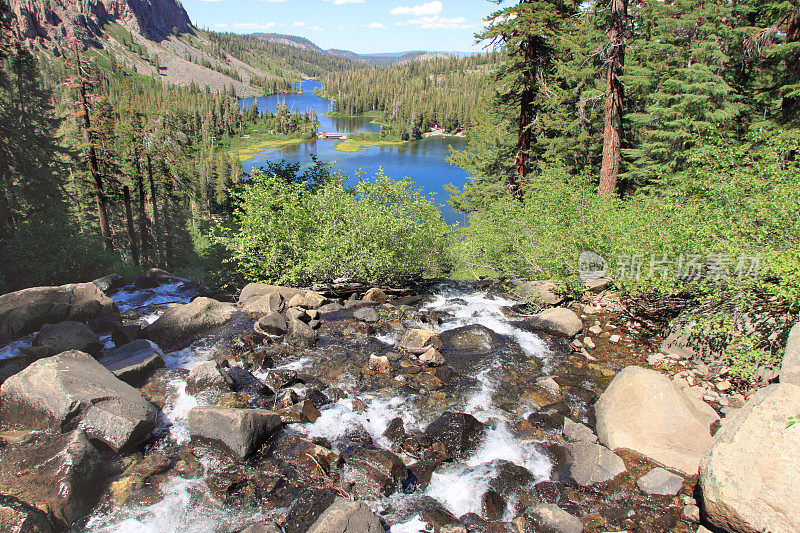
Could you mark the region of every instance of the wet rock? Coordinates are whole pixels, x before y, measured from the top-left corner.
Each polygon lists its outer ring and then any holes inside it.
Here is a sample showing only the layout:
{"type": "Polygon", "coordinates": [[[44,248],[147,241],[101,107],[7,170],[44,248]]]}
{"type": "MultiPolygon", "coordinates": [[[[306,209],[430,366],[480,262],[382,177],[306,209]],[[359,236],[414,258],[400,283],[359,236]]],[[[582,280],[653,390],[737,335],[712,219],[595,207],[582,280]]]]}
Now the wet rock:
{"type": "Polygon", "coordinates": [[[710,427],[718,418],[712,408],[700,401],[692,399],[660,372],[631,366],[622,370],[614,379],[595,405],[597,435],[601,443],[612,449],[627,448],[642,454],[668,467],[689,475],[696,475],[701,457],[711,441],[710,427]]]}
{"type": "Polygon", "coordinates": [[[401,417],[396,417],[388,423],[386,428],[382,435],[392,442],[400,442],[405,436],[405,429],[403,421],[401,417]]]}
{"type": "Polygon", "coordinates": [[[136,277],[133,282],[133,285],[140,289],[151,289],[163,284],[174,283],[186,283],[196,285],[195,283],[158,268],[151,268],[143,275],[136,277]]]}
{"type": "Polygon", "coordinates": [[[233,304],[220,302],[209,298],[198,297],[188,304],[171,306],[167,308],[159,318],[145,329],[145,335],[165,350],[172,351],[184,348],[231,320],[237,312],[233,304]]]}
{"type": "Polygon", "coordinates": [[[141,386],[156,370],[165,366],[162,350],[155,344],[147,339],[139,339],[110,351],[109,353],[97,360],[119,379],[135,387],[141,386]]]}
{"type": "Polygon", "coordinates": [[[407,469],[402,460],[395,454],[387,450],[363,448],[359,448],[344,458],[345,466],[343,473],[343,482],[352,484],[351,492],[359,499],[375,499],[393,494],[401,482],[407,478],[407,469]]]}
{"type": "Polygon", "coordinates": [[[550,476],[550,480],[555,482],[564,483],[568,482],[572,477],[570,471],[573,465],[573,457],[567,447],[557,443],[542,443],[540,448],[550,461],[552,465],[550,476]]]}
{"type": "Polygon", "coordinates": [[[249,404],[247,396],[243,394],[234,392],[228,392],[221,395],[215,404],[220,407],[235,408],[247,408],[249,404]]]}
{"type": "Polygon", "coordinates": [[[390,374],[391,370],[391,364],[386,356],[377,356],[373,354],[370,355],[368,360],[364,367],[365,373],[378,374],[390,374]]]}
{"type": "Polygon", "coordinates": [[[368,323],[377,323],[379,320],[379,316],[377,312],[374,308],[370,307],[365,307],[355,311],[353,316],[358,320],[361,320],[368,323]]]}
{"type": "Polygon", "coordinates": [[[249,304],[269,294],[276,293],[280,295],[284,300],[288,300],[296,295],[305,293],[306,291],[289,287],[271,285],[255,283],[250,283],[243,288],[238,301],[239,306],[244,308],[249,304]]]}
{"type": "Polygon", "coordinates": [[[437,333],[433,331],[420,329],[411,329],[405,333],[399,344],[400,348],[414,354],[420,355],[425,353],[428,349],[433,348],[439,350],[442,346],[442,342],[437,333]]]}
{"type": "Polygon", "coordinates": [[[543,377],[536,380],[535,388],[524,391],[524,396],[532,399],[540,407],[546,407],[561,402],[564,398],[562,389],[552,377],[543,377]]]}
{"type": "Polygon", "coordinates": [[[278,413],[283,423],[314,423],[321,415],[321,414],[311,401],[304,400],[303,401],[292,406],[287,409],[281,409],[278,413]]]}
{"type": "Polygon", "coordinates": [[[431,348],[421,355],[420,354],[419,361],[430,366],[440,366],[444,365],[446,361],[439,351],[433,348],[431,348]]]}
{"type": "Polygon", "coordinates": [[[526,509],[524,515],[525,519],[526,531],[530,530],[545,533],[582,533],[584,528],[582,522],[578,519],[555,505],[549,504],[542,504],[535,507],[526,509]]]}
{"type": "Polygon", "coordinates": [[[731,415],[715,436],[700,465],[700,481],[706,513],[711,523],[725,530],[741,532],[766,531],[800,531],[800,471],[797,467],[800,454],[800,423],[787,427],[789,419],[800,415],[800,386],[781,383],[764,388],[751,397],[744,406],[731,415]]]}
{"type": "Polygon", "coordinates": [[[364,295],[362,299],[364,301],[374,302],[382,304],[387,302],[388,297],[384,291],[378,288],[370,288],[364,295]]]}
{"type": "Polygon", "coordinates": [[[288,325],[284,317],[279,312],[270,312],[254,323],[254,330],[259,334],[267,336],[283,336],[288,330],[288,325]]]}
{"type": "Polygon", "coordinates": [[[464,413],[446,412],[428,425],[424,432],[423,436],[435,443],[438,442],[442,443],[449,459],[460,459],[467,453],[475,449],[482,439],[484,425],[471,415],[464,413]]]}
{"type": "Polygon", "coordinates": [[[55,324],[45,324],[33,342],[33,346],[43,348],[47,356],[57,354],[71,350],[76,350],[95,355],[99,354],[104,347],[96,333],[87,325],[81,322],[65,321],[55,324]]]}
{"type": "Polygon", "coordinates": [[[17,502],[11,502],[0,503],[0,531],[6,531],[16,533],[52,533],[53,529],[45,514],[36,509],[17,502]]]}
{"type": "Polygon", "coordinates": [[[186,380],[187,384],[187,391],[191,394],[196,394],[210,388],[217,389],[227,389],[228,386],[215,361],[204,361],[193,365],[186,380]]]}
{"type": "Polygon", "coordinates": [[[782,362],[780,374],[780,383],[787,384],[792,384],[800,386],[800,321],[791,330],[788,337],[785,353],[782,362]]]}
{"type": "Polygon", "coordinates": [[[637,485],[639,489],[648,494],[673,496],[678,494],[681,490],[683,486],[683,478],[662,468],[658,467],[653,469],[637,481],[637,485]]]}
{"type": "Polygon", "coordinates": [[[534,428],[553,434],[560,434],[565,423],[565,419],[564,415],[554,410],[550,409],[551,410],[541,410],[530,414],[527,419],[534,428]]]}
{"type": "Polygon", "coordinates": [[[251,314],[259,315],[261,314],[266,315],[283,312],[286,306],[283,296],[277,292],[269,292],[262,295],[251,298],[245,304],[241,306],[242,311],[251,314]]]}
{"type": "Polygon", "coordinates": [[[491,330],[481,325],[469,325],[449,330],[441,334],[442,348],[447,353],[456,353],[465,352],[471,354],[485,354],[493,349],[495,333],[491,330]]]}
{"type": "Polygon", "coordinates": [[[70,351],[31,364],[28,368],[6,380],[0,392],[0,413],[4,422],[32,429],[54,428],[63,432],[80,427],[84,429],[89,438],[100,440],[116,451],[130,449],[141,443],[155,426],[157,409],[144,398],[139,391],[118,379],[91,356],[82,352],[70,351]]]}
{"type": "Polygon", "coordinates": [[[435,391],[439,389],[444,385],[443,381],[433,374],[426,372],[419,372],[414,378],[414,385],[422,391],[435,391]]]}
{"type": "Polygon", "coordinates": [[[143,332],[143,327],[139,324],[127,324],[125,325],[120,325],[113,328],[111,334],[112,341],[118,348],[140,338],[143,332]]]}
{"type": "Polygon", "coordinates": [[[308,389],[306,393],[305,399],[311,401],[315,406],[322,407],[331,404],[332,400],[325,394],[321,392],[318,388],[313,387],[308,389]]]}
{"type": "Polygon", "coordinates": [[[420,460],[408,466],[408,476],[403,483],[403,493],[421,492],[426,490],[436,469],[443,463],[439,460],[420,460]]]}
{"type": "Polygon", "coordinates": [[[579,334],[583,329],[583,324],[579,316],[568,308],[552,308],[541,311],[532,317],[529,321],[532,327],[557,335],[562,335],[566,337],[571,338],[579,334]]]}
{"type": "Polygon", "coordinates": [[[290,386],[298,382],[298,376],[297,371],[291,370],[272,370],[267,373],[264,381],[271,389],[276,391],[283,388],[290,386]]]}
{"type": "MultiPolygon", "coordinates": [[[[333,503],[323,512],[305,533],[384,533],[383,527],[378,519],[364,502],[347,500],[338,496],[333,503]]],[[[287,528],[287,533],[291,532],[287,528]]]]}
{"type": "Polygon", "coordinates": [[[204,442],[218,444],[238,458],[242,459],[259,450],[281,426],[280,417],[274,412],[262,409],[239,409],[211,406],[192,407],[188,415],[189,431],[192,438],[204,442]]]}
{"type": "Polygon", "coordinates": [[[252,399],[269,396],[273,394],[272,390],[265,384],[250,372],[243,368],[239,367],[227,368],[223,376],[231,389],[235,392],[242,393],[252,399]]]}
{"type": "Polygon", "coordinates": [[[101,291],[107,294],[115,291],[125,286],[126,282],[124,277],[114,273],[102,277],[94,280],[91,282],[96,285],[101,291]]]}
{"type": "Polygon", "coordinates": [[[281,528],[277,526],[274,522],[269,521],[251,525],[240,531],[240,533],[282,533],[281,528]]]}
{"type": "Polygon", "coordinates": [[[596,444],[586,443],[575,443],[568,447],[573,461],[570,471],[571,477],[580,485],[584,487],[610,482],[618,476],[626,472],[625,464],[616,454],[604,447],[596,444]]]}
{"type": "Polygon", "coordinates": [[[41,438],[37,442],[11,449],[4,453],[0,470],[0,500],[21,502],[47,515],[50,521],[63,529],[84,517],[92,510],[104,487],[103,458],[82,431],[75,431],[67,434],[41,438]]]}
{"type": "Polygon", "coordinates": [[[324,314],[328,314],[338,312],[343,310],[346,308],[342,305],[334,302],[335,303],[329,303],[322,306],[318,309],[319,313],[324,314]]]}
{"type": "Polygon", "coordinates": [[[306,323],[301,320],[296,318],[289,319],[289,330],[288,341],[295,346],[302,348],[310,348],[316,343],[317,335],[316,331],[306,323]]]}
{"type": "Polygon", "coordinates": [[[558,286],[553,282],[548,280],[539,280],[537,281],[532,281],[519,284],[514,288],[514,294],[528,303],[536,305],[547,305],[552,306],[560,304],[565,299],[557,293],[558,286]]]}
{"type": "Polygon", "coordinates": [[[277,410],[288,409],[301,400],[297,393],[293,390],[289,389],[290,390],[286,390],[279,394],[275,406],[277,410]]]}
{"type": "Polygon", "coordinates": [[[0,296],[0,344],[3,344],[28,333],[38,330],[45,324],[66,321],[87,321],[96,317],[118,315],[116,304],[109,298],[93,283],[82,283],[51,287],[36,287],[10,293],[0,296]]]}
{"type": "Polygon", "coordinates": [[[597,441],[597,437],[591,429],[582,423],[577,423],[565,417],[562,434],[567,442],[583,442],[594,443],[597,441]]]}
{"type": "Polygon", "coordinates": [[[489,520],[501,520],[505,512],[507,503],[504,497],[492,489],[485,491],[481,497],[481,503],[484,517],[489,520]]]}

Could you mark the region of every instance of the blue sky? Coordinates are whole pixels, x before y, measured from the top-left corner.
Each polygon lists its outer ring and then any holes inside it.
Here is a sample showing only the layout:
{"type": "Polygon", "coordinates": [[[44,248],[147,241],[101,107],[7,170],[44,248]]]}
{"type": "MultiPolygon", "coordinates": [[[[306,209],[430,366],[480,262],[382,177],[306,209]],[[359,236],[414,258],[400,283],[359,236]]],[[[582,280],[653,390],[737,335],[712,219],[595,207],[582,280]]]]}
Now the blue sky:
{"type": "Polygon", "coordinates": [[[482,29],[484,18],[498,8],[497,4],[484,0],[208,0],[183,0],[183,4],[195,25],[215,30],[242,33],[265,32],[282,33],[307,37],[324,49],[337,48],[362,53],[375,53],[417,50],[448,51],[477,51],[483,47],[475,44],[474,34],[482,29]]]}

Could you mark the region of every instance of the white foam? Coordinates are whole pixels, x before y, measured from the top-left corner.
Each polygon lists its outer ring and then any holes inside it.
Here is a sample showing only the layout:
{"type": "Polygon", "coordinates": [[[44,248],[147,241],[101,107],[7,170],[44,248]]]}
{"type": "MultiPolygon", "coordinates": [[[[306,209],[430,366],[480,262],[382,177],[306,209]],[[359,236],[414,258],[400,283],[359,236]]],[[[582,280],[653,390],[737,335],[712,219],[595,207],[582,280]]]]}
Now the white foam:
{"type": "Polygon", "coordinates": [[[215,346],[209,346],[201,342],[181,350],[164,354],[163,358],[165,362],[165,366],[170,369],[190,369],[196,364],[200,362],[211,360],[216,350],[215,346]]]}
{"type": "Polygon", "coordinates": [[[166,283],[150,289],[135,289],[131,287],[121,290],[111,296],[120,311],[125,312],[131,310],[151,309],[165,306],[172,303],[188,303],[197,295],[197,290],[187,288],[184,282],[176,282],[172,283],[166,283]]]}
{"type": "Polygon", "coordinates": [[[427,531],[426,526],[427,526],[427,522],[421,519],[420,515],[416,515],[410,520],[404,523],[396,524],[390,527],[390,533],[423,533],[427,531]]]}
{"type": "Polygon", "coordinates": [[[164,409],[161,411],[168,421],[170,437],[176,444],[187,444],[190,440],[190,436],[188,428],[188,413],[194,407],[200,405],[199,399],[186,391],[186,381],[181,378],[177,378],[170,381],[168,385],[168,390],[169,394],[164,409]]]}

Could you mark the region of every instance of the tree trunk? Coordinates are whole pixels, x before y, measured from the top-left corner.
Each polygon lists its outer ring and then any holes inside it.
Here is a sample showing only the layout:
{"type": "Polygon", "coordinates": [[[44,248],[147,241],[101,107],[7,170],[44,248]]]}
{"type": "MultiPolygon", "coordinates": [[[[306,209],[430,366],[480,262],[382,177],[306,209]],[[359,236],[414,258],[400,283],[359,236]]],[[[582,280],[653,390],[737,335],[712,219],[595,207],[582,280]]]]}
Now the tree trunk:
{"type": "Polygon", "coordinates": [[[149,154],[147,158],[148,175],[151,199],[151,203],[153,214],[154,236],[154,245],[155,255],[159,264],[161,264],[162,260],[161,231],[158,212],[156,190],[152,169],[152,162],[149,154]]]}
{"type": "Polygon", "coordinates": [[[599,189],[599,195],[604,196],[612,195],[616,191],[621,161],[621,149],[623,134],[622,114],[623,110],[624,89],[619,78],[623,72],[626,43],[627,21],[627,0],[610,0],[609,41],[607,63],[604,140],[603,147],[603,155],[599,189]]]}
{"type": "Polygon", "coordinates": [[[510,185],[515,198],[523,199],[527,177],[530,172],[530,152],[533,141],[533,135],[532,128],[535,117],[534,108],[534,102],[537,94],[536,81],[536,69],[537,49],[534,37],[528,37],[521,45],[523,55],[526,63],[529,67],[523,73],[524,85],[520,98],[520,108],[518,142],[516,148],[515,170],[517,175],[516,180],[510,185]]]}
{"type": "Polygon", "coordinates": [[[142,259],[145,263],[149,255],[149,242],[147,228],[146,203],[144,185],[144,181],[140,157],[138,152],[135,154],[137,170],[137,201],[139,228],[141,239],[141,253],[142,259]]]}
{"type": "Polygon", "coordinates": [[[133,261],[136,265],[140,265],[139,253],[134,224],[130,191],[129,187],[126,184],[123,188],[123,196],[124,200],[128,232],[129,234],[130,244],[133,261]]]}
{"type": "MultiPolygon", "coordinates": [[[[786,34],[786,43],[794,43],[800,41],[800,6],[797,6],[789,16],[786,34]]],[[[800,52],[794,51],[789,54],[785,61],[786,73],[794,84],[800,79],[800,52]]],[[[796,114],[800,109],[800,99],[796,97],[783,96],[781,107],[784,117],[787,121],[796,120],[796,114]]]]}

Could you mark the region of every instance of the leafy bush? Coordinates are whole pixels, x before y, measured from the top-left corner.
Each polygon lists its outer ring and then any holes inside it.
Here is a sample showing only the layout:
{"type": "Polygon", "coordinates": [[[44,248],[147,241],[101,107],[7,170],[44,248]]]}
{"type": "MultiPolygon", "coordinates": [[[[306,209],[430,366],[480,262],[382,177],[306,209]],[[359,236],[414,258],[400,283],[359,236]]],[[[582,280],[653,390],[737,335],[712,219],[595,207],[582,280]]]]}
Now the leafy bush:
{"type": "Polygon", "coordinates": [[[299,180],[288,180],[279,173],[255,171],[239,193],[233,228],[223,231],[219,239],[230,252],[238,269],[248,280],[298,285],[327,281],[342,277],[373,283],[385,283],[441,274],[446,270],[445,251],[449,241],[449,229],[434,203],[424,198],[411,181],[391,179],[380,173],[371,180],[361,180],[354,188],[347,187],[344,178],[334,175],[312,186],[299,180]]]}

